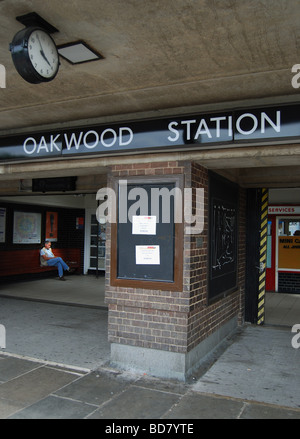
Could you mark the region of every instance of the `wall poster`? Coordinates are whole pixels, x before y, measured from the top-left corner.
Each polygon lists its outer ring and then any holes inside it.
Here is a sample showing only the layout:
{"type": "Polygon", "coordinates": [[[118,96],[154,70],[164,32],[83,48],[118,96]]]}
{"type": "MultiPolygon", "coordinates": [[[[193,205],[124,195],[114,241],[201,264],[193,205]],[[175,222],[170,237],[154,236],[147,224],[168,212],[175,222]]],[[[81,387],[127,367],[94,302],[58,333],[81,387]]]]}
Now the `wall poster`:
{"type": "Polygon", "coordinates": [[[237,286],[237,240],[238,218],[238,189],[236,185],[212,173],[210,176],[210,254],[209,281],[209,299],[211,299],[231,291],[237,286]]]}
{"type": "Polygon", "coordinates": [[[278,268],[279,270],[296,272],[300,271],[300,236],[278,236],[278,268]]]}
{"type": "Polygon", "coordinates": [[[20,212],[16,211],[14,213],[13,239],[13,244],[41,244],[41,213],[20,212]]]}
{"type": "Polygon", "coordinates": [[[4,208],[0,208],[0,243],[4,243],[5,242],[6,226],[6,209],[4,208]]]}
{"type": "Polygon", "coordinates": [[[45,232],[46,241],[55,242],[57,242],[58,238],[58,216],[57,212],[46,212],[46,234],[45,232]]]}

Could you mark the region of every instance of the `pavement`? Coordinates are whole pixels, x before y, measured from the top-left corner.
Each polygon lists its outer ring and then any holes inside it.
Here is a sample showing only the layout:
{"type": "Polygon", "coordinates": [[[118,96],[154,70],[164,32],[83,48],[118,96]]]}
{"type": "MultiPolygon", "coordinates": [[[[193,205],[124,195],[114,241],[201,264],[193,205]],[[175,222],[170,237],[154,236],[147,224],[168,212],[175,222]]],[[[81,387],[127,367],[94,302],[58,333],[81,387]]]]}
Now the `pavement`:
{"type": "Polygon", "coordinates": [[[288,327],[261,327],[245,325],[224,341],[202,364],[198,371],[186,382],[156,378],[135,370],[123,371],[113,368],[109,361],[109,346],[107,340],[107,310],[32,302],[0,298],[0,323],[6,327],[6,349],[0,349],[0,419],[102,419],[106,428],[114,429],[115,433],[128,433],[134,436],[149,432],[147,423],[139,432],[131,430],[116,431],[129,419],[139,420],[135,425],[144,420],[156,420],[157,425],[176,425],[167,420],[187,420],[197,428],[197,420],[206,419],[300,419],[300,376],[299,371],[300,349],[295,349],[291,342],[294,335],[288,327]]]}

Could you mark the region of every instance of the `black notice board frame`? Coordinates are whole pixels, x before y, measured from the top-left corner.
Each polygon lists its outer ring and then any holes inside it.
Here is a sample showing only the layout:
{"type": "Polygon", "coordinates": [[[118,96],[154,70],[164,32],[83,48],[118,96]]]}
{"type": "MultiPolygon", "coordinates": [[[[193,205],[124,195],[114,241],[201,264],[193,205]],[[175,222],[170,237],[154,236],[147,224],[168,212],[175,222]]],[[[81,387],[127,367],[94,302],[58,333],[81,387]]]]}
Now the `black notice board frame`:
{"type": "Polygon", "coordinates": [[[239,190],[238,185],[211,171],[209,173],[209,259],[208,282],[208,304],[228,295],[237,289],[238,245],[238,222],[239,190]]]}
{"type": "MultiPolygon", "coordinates": [[[[132,232],[132,225],[131,221],[123,222],[119,222],[119,204],[120,190],[125,181],[127,194],[133,189],[144,189],[150,195],[151,188],[158,189],[166,188],[167,191],[173,188],[180,188],[183,194],[184,178],[182,175],[159,177],[132,177],[125,180],[112,178],[114,190],[117,195],[117,209],[116,216],[117,222],[112,225],[111,250],[111,285],[120,287],[137,288],[171,291],[181,291],[183,284],[183,233],[184,227],[183,223],[175,223],[173,213],[178,214],[178,209],[181,209],[181,217],[183,218],[182,203],[172,203],[173,197],[170,197],[172,207],[169,224],[161,222],[161,209],[159,209],[160,218],[156,226],[156,235],[134,235],[132,232]],[[145,245],[159,246],[160,256],[160,265],[140,265],[136,264],[136,246],[145,245]]],[[[138,199],[134,200],[126,200],[128,210],[138,199]]],[[[151,213],[151,196],[149,196],[148,215],[151,213]]],[[[124,186],[122,193],[124,197],[124,186]]]]}

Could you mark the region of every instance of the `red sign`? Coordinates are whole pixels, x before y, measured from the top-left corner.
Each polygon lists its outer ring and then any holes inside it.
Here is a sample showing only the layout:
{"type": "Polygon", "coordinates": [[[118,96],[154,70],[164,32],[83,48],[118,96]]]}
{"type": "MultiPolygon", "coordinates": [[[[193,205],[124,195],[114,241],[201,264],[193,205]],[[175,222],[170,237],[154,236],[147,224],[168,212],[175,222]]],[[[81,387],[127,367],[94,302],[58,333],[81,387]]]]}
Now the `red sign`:
{"type": "Polygon", "coordinates": [[[46,240],[53,242],[57,242],[58,238],[57,234],[58,226],[58,216],[57,212],[47,212],[46,215],[46,240]]]}
{"type": "Polygon", "coordinates": [[[278,205],[274,206],[269,206],[268,210],[268,214],[271,215],[276,215],[295,214],[300,214],[300,206],[282,205],[278,205]]]}

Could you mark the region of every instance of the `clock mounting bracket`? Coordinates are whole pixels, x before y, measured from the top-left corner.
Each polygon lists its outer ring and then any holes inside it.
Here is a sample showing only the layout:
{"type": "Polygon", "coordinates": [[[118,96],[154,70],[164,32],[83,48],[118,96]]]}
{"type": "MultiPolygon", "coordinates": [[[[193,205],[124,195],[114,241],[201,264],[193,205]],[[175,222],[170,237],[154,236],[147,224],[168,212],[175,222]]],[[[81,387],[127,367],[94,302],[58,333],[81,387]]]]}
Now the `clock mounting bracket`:
{"type": "Polygon", "coordinates": [[[16,17],[16,20],[23,24],[26,27],[37,27],[41,28],[47,32],[51,34],[58,32],[60,31],[52,25],[35,12],[32,12],[27,14],[19,16],[16,17]]]}

